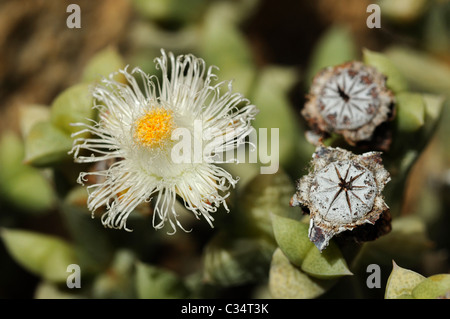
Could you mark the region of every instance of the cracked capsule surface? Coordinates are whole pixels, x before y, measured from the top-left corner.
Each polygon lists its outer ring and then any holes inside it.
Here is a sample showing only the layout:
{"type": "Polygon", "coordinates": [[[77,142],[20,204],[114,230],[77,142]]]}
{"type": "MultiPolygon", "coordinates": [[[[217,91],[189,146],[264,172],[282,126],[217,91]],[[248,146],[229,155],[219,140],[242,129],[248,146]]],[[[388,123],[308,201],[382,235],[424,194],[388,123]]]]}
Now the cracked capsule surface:
{"type": "Polygon", "coordinates": [[[359,142],[371,140],[377,127],[393,118],[395,101],[394,95],[386,86],[386,77],[374,68],[356,60],[335,66],[323,69],[314,77],[302,114],[312,129],[312,133],[320,136],[332,133],[341,134],[350,145],[354,145],[359,142]]]}
{"type": "Polygon", "coordinates": [[[328,244],[330,239],[336,235],[348,230],[352,230],[364,224],[374,224],[384,214],[388,214],[389,208],[384,201],[382,194],[385,184],[389,182],[391,176],[383,166],[380,152],[370,152],[358,155],[343,149],[321,146],[316,149],[311,162],[311,172],[300,179],[297,184],[297,190],[291,199],[290,206],[300,206],[310,213],[309,239],[322,251],[328,244]]]}
{"type": "Polygon", "coordinates": [[[314,178],[311,187],[311,202],[317,207],[317,211],[322,218],[330,222],[341,223],[345,224],[354,222],[361,218],[370,211],[373,207],[376,191],[376,183],[372,173],[368,170],[360,165],[351,161],[339,161],[330,164],[320,170],[314,178]]]}
{"type": "Polygon", "coordinates": [[[324,86],[319,97],[319,112],[328,124],[338,130],[354,130],[370,122],[373,118],[380,105],[377,88],[369,72],[362,70],[358,72],[348,68],[340,71],[332,76],[324,86]]]}

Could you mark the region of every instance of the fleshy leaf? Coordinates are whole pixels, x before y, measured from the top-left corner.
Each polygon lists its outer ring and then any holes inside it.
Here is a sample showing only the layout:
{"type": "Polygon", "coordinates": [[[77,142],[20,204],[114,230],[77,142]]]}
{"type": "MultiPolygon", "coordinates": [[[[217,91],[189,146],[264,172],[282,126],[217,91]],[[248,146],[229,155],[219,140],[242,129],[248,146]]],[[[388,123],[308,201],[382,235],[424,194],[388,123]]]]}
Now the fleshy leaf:
{"type": "Polygon", "coordinates": [[[327,291],[335,282],[334,280],[323,280],[312,278],[300,270],[292,264],[289,261],[280,249],[277,249],[273,255],[269,277],[269,286],[270,292],[273,298],[288,299],[310,299],[318,297],[327,291]]]}
{"type": "Polygon", "coordinates": [[[183,0],[155,0],[151,1],[143,0],[133,0],[132,2],[138,13],[151,20],[162,21],[167,21],[186,22],[198,17],[201,12],[203,12],[203,7],[205,3],[205,0],[192,0],[188,2],[183,0]]]}
{"type": "Polygon", "coordinates": [[[343,26],[335,25],[328,29],[324,35],[322,35],[315,47],[311,55],[312,58],[309,64],[309,67],[307,71],[307,80],[306,84],[309,86],[315,74],[323,68],[339,64],[357,59],[356,47],[350,31],[343,26]]]}
{"type": "Polygon", "coordinates": [[[435,130],[439,121],[444,105],[445,101],[446,101],[444,96],[440,95],[426,94],[422,95],[425,105],[425,130],[424,134],[425,138],[429,138],[435,130]]]}
{"type": "MultiPolygon", "coordinates": [[[[44,281],[40,283],[39,283],[34,293],[34,299],[71,299],[84,298],[81,296],[77,295],[73,293],[68,293],[67,291],[63,291],[59,289],[59,287],[55,284],[50,282],[44,281]]],[[[73,291],[71,292],[75,292],[77,291],[73,291]]],[[[70,289],[65,288],[68,290],[70,289]]]]}
{"type": "Polygon", "coordinates": [[[28,135],[25,141],[25,163],[35,166],[43,167],[53,165],[68,159],[69,157],[68,152],[72,147],[72,138],[48,121],[39,122],[34,125],[28,135]]]}
{"type": "Polygon", "coordinates": [[[447,64],[436,59],[426,53],[403,47],[398,46],[394,46],[383,52],[388,56],[388,57],[397,67],[409,82],[411,87],[423,91],[448,94],[450,91],[450,68],[447,64]]]}
{"type": "Polygon", "coordinates": [[[0,182],[2,183],[8,181],[14,177],[18,172],[22,170],[21,162],[23,161],[24,153],[24,147],[22,142],[18,136],[14,132],[7,131],[2,134],[0,140],[0,182]]]}
{"type": "MultiPolygon", "coordinates": [[[[255,84],[255,88],[251,97],[251,102],[258,106],[260,112],[253,123],[254,128],[257,130],[258,138],[261,138],[264,129],[267,134],[267,143],[258,141],[258,148],[256,151],[263,154],[270,154],[273,161],[278,159],[278,166],[287,168],[291,165],[297,167],[301,167],[303,162],[305,165],[310,159],[310,153],[315,149],[306,140],[301,132],[294,110],[287,96],[289,91],[297,80],[297,77],[294,70],[289,68],[275,67],[271,66],[265,68],[261,71],[255,84]],[[278,139],[273,145],[272,140],[278,132],[278,139]],[[261,149],[267,145],[267,151],[261,149]]],[[[263,162],[267,160],[265,160],[259,156],[259,161],[263,167],[269,165],[263,162]]]]}
{"type": "Polygon", "coordinates": [[[185,298],[187,297],[189,292],[181,279],[173,273],[167,270],[140,262],[138,262],[136,266],[136,286],[138,299],[162,299],[185,298]]]}
{"type": "MultiPolygon", "coordinates": [[[[83,82],[90,82],[99,81],[103,77],[108,77],[111,73],[116,72],[120,69],[124,68],[125,64],[122,58],[116,49],[112,47],[108,47],[94,55],[89,61],[83,70],[82,79],[83,82]]],[[[113,78],[117,81],[122,82],[126,82],[125,78],[122,74],[118,74],[113,78]]]]}
{"type": "MultiPolygon", "coordinates": [[[[421,39],[424,43],[423,47],[428,51],[438,54],[447,54],[450,49],[450,30],[448,27],[448,18],[449,16],[448,3],[444,2],[436,2],[428,8],[426,16],[424,20],[423,30],[423,34],[421,39]]],[[[421,0],[425,2],[427,0],[421,0]]]]}
{"type": "Polygon", "coordinates": [[[24,105],[19,108],[19,117],[21,134],[23,138],[26,138],[30,131],[33,126],[37,123],[42,121],[46,121],[50,119],[50,107],[43,105],[33,104],[31,105],[24,105]]]}
{"type": "Polygon", "coordinates": [[[434,275],[427,278],[419,283],[412,291],[412,296],[417,299],[432,299],[441,298],[450,298],[450,274],[437,274],[439,275],[434,275]]]}
{"type": "Polygon", "coordinates": [[[280,216],[273,214],[272,219],[274,235],[279,247],[290,262],[297,266],[301,266],[308,252],[314,245],[310,240],[308,236],[308,224],[289,218],[280,216]]]}
{"type": "Polygon", "coordinates": [[[363,52],[363,62],[374,67],[381,73],[385,75],[387,78],[386,86],[390,89],[395,93],[399,93],[408,89],[408,85],[405,78],[403,76],[392,61],[386,56],[384,54],[364,49],[363,52]]]}
{"type": "Polygon", "coordinates": [[[94,119],[96,113],[93,107],[93,98],[90,92],[90,83],[80,83],[68,88],[59,94],[53,101],[51,107],[51,123],[68,134],[74,133],[80,130],[80,127],[71,125],[75,123],[88,123],[89,119],[94,119]]]}
{"type": "Polygon", "coordinates": [[[55,202],[55,195],[53,189],[48,181],[39,170],[23,164],[24,148],[22,141],[13,132],[6,132],[2,137],[0,143],[0,194],[9,202],[13,205],[27,212],[42,212],[47,210],[52,207],[55,202]]]}
{"type": "Polygon", "coordinates": [[[338,247],[335,243],[331,241],[328,247],[324,251],[320,252],[316,247],[312,247],[308,252],[304,260],[301,265],[301,270],[313,277],[324,279],[329,279],[336,278],[347,275],[352,275],[352,273],[349,269],[347,264],[341,253],[340,249],[338,247]]]}
{"type": "Polygon", "coordinates": [[[243,188],[254,178],[260,174],[260,169],[258,163],[242,162],[239,163],[227,163],[221,164],[221,168],[222,167],[233,175],[239,178],[239,182],[237,186],[237,190],[243,188]]]}
{"type": "Polygon", "coordinates": [[[255,229],[258,234],[261,233],[267,235],[271,238],[274,237],[273,232],[271,214],[286,216],[293,210],[289,205],[290,198],[295,191],[294,185],[287,174],[281,170],[274,174],[258,174],[251,180],[241,192],[240,204],[241,215],[245,216],[246,220],[251,228],[255,229]]]}
{"type": "Polygon", "coordinates": [[[9,185],[7,185],[6,192],[9,201],[11,201],[17,207],[27,212],[35,213],[38,212],[44,212],[53,207],[55,203],[56,197],[53,189],[45,177],[37,170],[25,167],[21,173],[16,175],[14,179],[10,181],[9,185]]]}
{"type": "Polygon", "coordinates": [[[239,238],[233,237],[225,233],[218,233],[208,244],[204,252],[204,273],[206,282],[224,286],[231,286],[260,280],[266,277],[270,262],[270,259],[275,248],[274,245],[263,238],[239,238]]]}
{"type": "Polygon", "coordinates": [[[200,54],[209,65],[215,65],[220,67],[218,73],[221,79],[228,80],[233,80],[233,91],[242,93],[247,96],[255,75],[255,68],[250,49],[242,33],[236,24],[235,9],[231,3],[225,2],[213,2],[208,7],[202,28],[203,33],[201,37],[200,54]]]}
{"type": "Polygon", "coordinates": [[[92,222],[91,214],[86,206],[86,197],[82,205],[83,198],[75,196],[86,196],[86,190],[81,187],[75,187],[71,191],[60,205],[61,216],[65,218],[66,226],[72,240],[76,246],[76,250],[77,258],[83,266],[83,273],[88,274],[95,273],[104,270],[112,259],[114,250],[113,245],[107,235],[103,230],[102,224],[92,222]]]}
{"type": "Polygon", "coordinates": [[[415,216],[404,216],[393,219],[392,224],[392,231],[386,235],[379,238],[376,241],[368,242],[364,245],[362,258],[365,258],[365,262],[375,259],[379,263],[387,265],[395,258],[399,262],[403,264],[412,265],[417,262],[418,256],[422,256],[431,246],[431,242],[427,234],[426,226],[423,220],[415,216]]]}
{"type": "Polygon", "coordinates": [[[135,254],[129,250],[125,249],[119,249],[116,253],[112,262],[109,268],[96,277],[92,287],[92,293],[94,298],[107,299],[120,298],[118,299],[131,298],[135,298],[135,288],[134,271],[136,260],[135,254]]]}
{"type": "Polygon", "coordinates": [[[383,0],[379,0],[378,3],[380,7],[382,15],[387,18],[400,24],[407,24],[412,22],[416,20],[426,12],[426,8],[428,4],[428,0],[417,0],[399,1],[383,0]]]}
{"type": "Polygon", "coordinates": [[[41,277],[46,280],[53,282],[65,282],[69,274],[67,271],[67,266],[77,263],[73,246],[65,241],[57,237],[24,230],[2,229],[1,236],[8,251],[14,259],[17,262],[27,270],[41,277]]]}
{"type": "Polygon", "coordinates": [[[393,269],[388,279],[385,294],[385,299],[396,299],[403,296],[407,295],[411,295],[414,288],[421,282],[426,279],[425,277],[413,271],[403,268],[399,266],[393,261],[393,269]]]}
{"type": "Polygon", "coordinates": [[[425,103],[423,98],[421,94],[417,93],[403,92],[396,95],[397,117],[397,126],[399,131],[406,132],[415,132],[424,125],[425,121],[425,103]]]}

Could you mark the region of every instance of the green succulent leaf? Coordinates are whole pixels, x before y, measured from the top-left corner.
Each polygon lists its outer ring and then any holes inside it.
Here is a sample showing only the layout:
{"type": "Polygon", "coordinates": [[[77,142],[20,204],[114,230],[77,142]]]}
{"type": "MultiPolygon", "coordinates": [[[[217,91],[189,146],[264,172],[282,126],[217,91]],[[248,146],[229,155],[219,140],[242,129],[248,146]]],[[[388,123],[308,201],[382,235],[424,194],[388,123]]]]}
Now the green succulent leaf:
{"type": "Polygon", "coordinates": [[[426,12],[426,8],[428,4],[428,0],[419,0],[399,1],[379,0],[378,3],[381,9],[383,16],[396,23],[405,25],[411,23],[415,21],[426,12]]]}
{"type": "Polygon", "coordinates": [[[9,130],[1,135],[0,140],[0,182],[5,182],[15,177],[15,175],[23,169],[22,163],[24,156],[24,147],[22,142],[20,138],[14,133],[9,130]]]}
{"type": "Polygon", "coordinates": [[[48,121],[50,118],[50,107],[45,105],[33,104],[28,105],[24,105],[19,108],[19,123],[20,127],[21,135],[24,139],[28,135],[32,127],[37,123],[43,121],[48,121]]]}
{"type": "Polygon", "coordinates": [[[258,174],[248,183],[241,193],[242,195],[239,201],[241,204],[239,208],[242,212],[241,214],[252,229],[255,229],[257,234],[264,234],[274,239],[271,214],[285,216],[291,213],[292,209],[289,205],[290,198],[295,191],[295,187],[287,174],[280,169],[276,174],[258,174]]]}
{"type": "Polygon", "coordinates": [[[384,74],[387,78],[386,86],[396,94],[408,90],[408,85],[406,80],[400,72],[392,61],[384,54],[364,49],[363,52],[363,60],[365,64],[370,65],[376,68],[380,73],[384,74]]]}
{"type": "Polygon", "coordinates": [[[209,65],[215,65],[220,68],[219,73],[221,79],[229,80],[233,80],[233,87],[234,91],[239,92],[247,96],[255,76],[255,72],[254,59],[252,58],[250,49],[244,37],[235,22],[235,9],[232,4],[225,2],[213,2],[208,8],[202,28],[202,33],[200,48],[200,54],[209,65]]]}
{"type": "Polygon", "coordinates": [[[438,274],[429,277],[420,282],[412,291],[412,296],[417,299],[427,299],[446,298],[450,298],[450,274],[438,274]]]}
{"type": "Polygon", "coordinates": [[[222,286],[230,286],[252,282],[263,279],[267,274],[272,254],[275,248],[272,243],[263,238],[236,238],[222,232],[216,235],[207,245],[204,252],[204,276],[206,282],[222,286]]]}
{"type": "Polygon", "coordinates": [[[34,213],[44,212],[53,207],[56,201],[56,198],[54,190],[47,179],[37,170],[25,168],[22,172],[15,177],[6,187],[6,193],[9,201],[11,201],[17,207],[27,212],[34,213]]]}
{"type": "Polygon", "coordinates": [[[15,261],[29,271],[46,280],[53,282],[65,282],[68,276],[67,267],[72,264],[76,264],[77,262],[75,251],[72,245],[57,237],[24,230],[6,229],[1,229],[1,236],[8,251],[15,261]]]}
{"type": "Polygon", "coordinates": [[[75,291],[68,292],[68,287],[65,291],[56,284],[51,282],[43,281],[38,284],[34,293],[34,299],[70,299],[87,298],[74,293],[75,291]]]}
{"type": "Polygon", "coordinates": [[[425,277],[413,271],[403,268],[399,266],[393,261],[393,269],[388,279],[385,294],[385,299],[392,299],[403,298],[407,296],[409,298],[414,288],[421,282],[425,280],[425,277]]]}
{"type": "Polygon", "coordinates": [[[444,96],[442,95],[426,94],[422,95],[425,105],[425,122],[424,131],[423,135],[425,140],[429,139],[434,132],[437,126],[443,110],[446,100],[444,96]]]}
{"type": "Polygon", "coordinates": [[[109,299],[117,298],[121,299],[128,298],[135,298],[135,285],[134,268],[136,262],[137,262],[135,254],[131,251],[126,249],[118,249],[116,252],[109,268],[105,271],[99,274],[95,279],[92,288],[92,293],[94,298],[109,299]]]}
{"type": "MultiPolygon", "coordinates": [[[[258,138],[262,138],[262,132],[267,132],[267,143],[258,143],[258,150],[259,154],[264,154],[271,155],[272,163],[266,163],[269,159],[265,160],[259,156],[259,162],[263,170],[269,170],[269,164],[273,166],[272,170],[278,168],[274,164],[278,165],[287,169],[291,166],[300,167],[305,164],[310,160],[309,155],[315,148],[306,141],[301,131],[291,104],[288,98],[288,92],[293,86],[297,78],[295,70],[288,68],[270,66],[264,68],[259,75],[255,85],[251,100],[257,106],[260,112],[252,124],[258,133],[258,138]],[[261,149],[267,144],[267,150],[261,149]],[[272,154],[279,154],[277,158],[272,154]],[[275,134],[279,134],[277,139],[275,134]]],[[[273,173],[273,170],[267,173],[273,173]]]]}
{"type": "Polygon", "coordinates": [[[392,220],[392,231],[386,235],[379,238],[376,241],[368,242],[364,245],[361,258],[366,258],[366,260],[375,259],[380,263],[387,265],[395,258],[399,262],[403,264],[412,265],[417,261],[418,256],[422,256],[431,246],[431,241],[428,236],[426,226],[423,220],[416,216],[402,216],[392,220]]]}
{"type": "Polygon", "coordinates": [[[450,91],[450,68],[447,64],[436,59],[427,53],[414,50],[409,48],[398,46],[393,46],[384,51],[388,58],[394,63],[410,84],[411,88],[420,91],[425,91],[433,93],[440,93],[448,95],[450,91]]]}
{"type": "Polygon", "coordinates": [[[71,125],[77,123],[88,123],[90,119],[94,119],[96,112],[93,106],[93,98],[90,92],[90,83],[80,83],[66,89],[57,96],[53,101],[51,107],[51,123],[58,128],[67,134],[71,134],[79,131],[80,127],[71,125]]]}
{"type": "Polygon", "coordinates": [[[342,255],[340,249],[332,240],[327,248],[321,253],[310,240],[308,236],[308,224],[297,220],[272,214],[272,220],[275,238],[280,249],[291,263],[299,268],[304,272],[311,276],[322,279],[330,279],[348,275],[352,275],[345,260],[342,255]]]}
{"type": "Polygon", "coordinates": [[[397,126],[399,131],[404,132],[415,132],[423,126],[425,122],[425,102],[421,94],[417,93],[407,92],[402,92],[396,95],[397,119],[397,126]]]}
{"type": "Polygon", "coordinates": [[[314,246],[309,250],[304,259],[301,265],[301,270],[313,277],[321,279],[329,279],[336,278],[348,275],[352,275],[352,273],[349,269],[347,263],[343,257],[341,252],[337,245],[332,241],[331,241],[326,249],[321,252],[314,246]]]}
{"type": "MultiPolygon", "coordinates": [[[[95,82],[99,81],[103,77],[108,77],[111,73],[116,72],[120,69],[124,68],[125,63],[115,47],[107,47],[96,54],[91,58],[83,70],[82,79],[83,82],[95,82]]],[[[122,74],[118,74],[113,78],[119,82],[125,82],[125,78],[122,74]]]]}
{"type": "Polygon", "coordinates": [[[233,175],[239,177],[239,182],[236,187],[239,193],[241,188],[242,189],[257,176],[260,175],[260,169],[258,163],[240,162],[238,163],[227,163],[221,164],[221,168],[222,167],[233,175]]]}
{"type": "Polygon", "coordinates": [[[102,271],[106,268],[113,258],[114,246],[107,235],[103,230],[103,225],[93,222],[91,215],[86,205],[87,195],[86,189],[80,186],[73,189],[66,197],[64,201],[59,206],[61,214],[65,221],[72,240],[76,246],[77,259],[83,266],[83,272],[88,274],[95,273],[102,271]]]}
{"type": "Polygon", "coordinates": [[[138,262],[136,265],[136,286],[138,298],[143,299],[164,299],[185,298],[189,296],[189,292],[182,280],[175,274],[162,268],[138,262]]]}
{"type": "Polygon", "coordinates": [[[25,157],[24,162],[33,166],[42,167],[51,166],[59,163],[69,158],[68,152],[72,147],[72,139],[63,131],[48,121],[43,121],[35,124],[30,131],[25,141],[25,157]]]}
{"type": "Polygon", "coordinates": [[[269,277],[269,286],[270,292],[273,298],[288,299],[310,299],[315,298],[321,295],[334,285],[335,281],[333,280],[322,280],[315,278],[309,276],[293,265],[283,253],[281,249],[277,249],[273,254],[269,277]]]}
{"type": "Polygon", "coordinates": [[[201,13],[206,2],[205,0],[193,0],[188,2],[181,0],[155,0],[151,1],[141,0],[133,0],[132,2],[139,14],[151,20],[185,22],[195,19],[201,13]]]}
{"type": "Polygon", "coordinates": [[[273,214],[272,217],[272,221],[275,238],[279,247],[289,261],[296,266],[301,267],[309,250],[315,245],[309,240],[308,233],[308,225],[300,221],[285,217],[280,216],[273,214]]]}
{"type": "Polygon", "coordinates": [[[335,25],[328,29],[324,35],[322,35],[315,47],[311,55],[312,58],[307,71],[307,80],[306,84],[309,86],[316,73],[323,69],[323,68],[340,64],[357,59],[357,53],[355,44],[350,31],[345,27],[339,25],[335,25]]]}
{"type": "Polygon", "coordinates": [[[54,191],[47,179],[40,170],[34,168],[23,164],[24,148],[22,141],[13,132],[6,132],[2,137],[0,143],[0,194],[9,202],[16,207],[24,211],[34,213],[48,211],[55,203],[55,196],[54,191]]]}

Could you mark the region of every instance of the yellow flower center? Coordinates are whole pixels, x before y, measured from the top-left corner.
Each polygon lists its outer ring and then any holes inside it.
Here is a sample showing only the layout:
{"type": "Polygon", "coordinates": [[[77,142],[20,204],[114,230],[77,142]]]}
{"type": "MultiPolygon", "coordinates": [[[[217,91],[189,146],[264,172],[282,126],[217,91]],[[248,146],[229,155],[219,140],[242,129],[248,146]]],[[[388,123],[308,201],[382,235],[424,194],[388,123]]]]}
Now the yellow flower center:
{"type": "Polygon", "coordinates": [[[151,148],[160,146],[170,137],[174,127],[174,122],[172,112],[160,107],[161,108],[155,108],[149,111],[135,122],[134,139],[139,143],[144,146],[151,147],[151,148]]]}

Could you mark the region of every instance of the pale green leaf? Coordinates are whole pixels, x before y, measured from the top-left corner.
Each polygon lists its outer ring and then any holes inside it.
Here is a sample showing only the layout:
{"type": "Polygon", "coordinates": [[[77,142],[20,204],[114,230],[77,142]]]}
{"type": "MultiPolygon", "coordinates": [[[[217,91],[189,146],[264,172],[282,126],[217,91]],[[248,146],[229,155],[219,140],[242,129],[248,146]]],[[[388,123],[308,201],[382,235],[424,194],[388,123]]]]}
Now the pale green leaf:
{"type": "Polygon", "coordinates": [[[68,152],[72,147],[73,142],[69,135],[62,131],[51,123],[47,121],[39,122],[33,126],[25,140],[25,163],[35,166],[50,166],[61,162],[70,158],[68,152]]]}
{"type": "Polygon", "coordinates": [[[189,292],[181,279],[175,274],[162,268],[138,262],[136,265],[136,286],[138,298],[143,299],[163,299],[186,298],[189,292]]]}
{"type": "Polygon", "coordinates": [[[76,290],[77,289],[71,290],[68,288],[64,291],[54,283],[49,282],[43,281],[38,284],[34,293],[34,299],[74,299],[83,298],[83,297],[75,294],[76,290]]]}
{"type": "Polygon", "coordinates": [[[425,103],[423,98],[421,94],[417,93],[406,92],[402,92],[396,95],[396,102],[397,114],[396,118],[397,126],[398,130],[402,132],[415,132],[424,125],[425,121],[425,103]]]}
{"type": "Polygon", "coordinates": [[[348,275],[352,275],[352,273],[349,269],[347,264],[339,248],[335,243],[331,241],[326,249],[321,252],[314,246],[307,252],[306,256],[301,265],[301,270],[313,277],[324,279],[330,279],[348,275]]]}
{"type": "Polygon", "coordinates": [[[88,119],[94,119],[96,112],[93,106],[93,97],[90,91],[90,83],[80,83],[66,89],[57,96],[53,101],[51,107],[51,123],[56,127],[69,134],[75,133],[82,129],[78,126],[74,126],[71,124],[80,123],[90,123],[88,119]]]}
{"type": "Polygon", "coordinates": [[[23,169],[22,163],[24,156],[24,147],[22,142],[18,136],[14,133],[10,131],[6,131],[1,135],[0,140],[0,182],[2,183],[10,180],[10,179],[15,177],[15,175],[23,169]]]}
{"type": "Polygon", "coordinates": [[[94,298],[107,299],[120,298],[118,299],[131,298],[135,298],[135,278],[134,273],[136,260],[136,256],[132,251],[125,249],[119,249],[115,254],[114,258],[109,268],[98,275],[94,280],[91,291],[94,298]]]}
{"type": "Polygon", "coordinates": [[[274,214],[272,217],[274,235],[279,247],[290,262],[297,266],[301,266],[308,252],[315,245],[309,240],[308,233],[308,225],[295,219],[279,216],[274,214]]]}
{"type": "Polygon", "coordinates": [[[166,21],[186,22],[197,18],[203,12],[203,8],[206,3],[206,0],[192,0],[188,1],[182,0],[154,0],[150,1],[146,0],[133,0],[132,3],[138,13],[149,20],[166,21]]]}
{"type": "Polygon", "coordinates": [[[25,167],[23,171],[15,176],[6,186],[5,191],[9,201],[22,210],[29,212],[43,212],[53,207],[56,201],[56,196],[54,190],[47,179],[36,169],[25,167]]]}
{"type": "Polygon", "coordinates": [[[314,76],[323,68],[333,66],[357,59],[356,46],[350,30],[343,26],[336,25],[329,28],[320,38],[318,42],[315,46],[311,55],[311,59],[307,71],[307,85],[309,86],[314,76]]]}
{"type": "Polygon", "coordinates": [[[48,121],[50,118],[50,107],[44,105],[32,104],[30,105],[24,105],[19,108],[19,122],[21,134],[23,138],[26,138],[34,124],[43,121],[48,121]]]}
{"type": "Polygon", "coordinates": [[[30,231],[24,230],[2,229],[1,236],[8,251],[17,263],[29,271],[46,280],[53,282],[65,282],[68,276],[67,267],[71,264],[77,263],[73,246],[60,238],[50,235],[42,234],[30,231]]]}
{"type": "Polygon", "coordinates": [[[16,207],[28,212],[42,212],[47,210],[52,207],[55,202],[55,195],[52,187],[47,179],[40,170],[34,168],[23,164],[24,146],[21,140],[13,132],[6,132],[2,137],[0,143],[0,194],[9,202],[16,207]]]}
{"type": "Polygon", "coordinates": [[[269,277],[269,286],[270,292],[273,298],[286,299],[310,299],[318,297],[327,291],[335,282],[334,280],[323,280],[312,278],[290,263],[289,261],[280,249],[277,249],[273,255],[269,277]]]}
{"type": "Polygon", "coordinates": [[[260,112],[253,123],[254,128],[257,130],[259,140],[257,145],[258,159],[261,166],[268,170],[271,165],[273,171],[278,166],[287,168],[290,164],[301,167],[303,163],[307,163],[310,159],[310,155],[314,147],[307,143],[301,130],[293,108],[287,94],[297,80],[297,75],[293,69],[280,67],[271,66],[263,69],[258,76],[251,99],[252,103],[256,105],[260,112]],[[267,140],[263,140],[262,132],[266,132],[267,140]],[[264,159],[261,154],[266,157],[270,155],[268,159],[264,159]]]}
{"type": "Polygon", "coordinates": [[[390,89],[395,93],[399,93],[408,89],[408,85],[405,78],[403,76],[392,61],[384,54],[364,49],[363,52],[363,60],[365,64],[370,65],[374,67],[381,73],[387,77],[386,86],[390,89]]]}
{"type": "MultiPolygon", "coordinates": [[[[116,72],[125,67],[125,63],[115,47],[107,47],[94,55],[88,62],[83,71],[82,78],[82,82],[89,82],[100,81],[104,77],[108,77],[111,73],[116,72]]],[[[126,83],[125,77],[121,74],[117,74],[112,78],[116,81],[126,83]]]]}
{"type": "Polygon", "coordinates": [[[215,65],[220,69],[217,72],[221,80],[233,80],[233,87],[234,91],[247,95],[253,82],[255,75],[254,59],[252,58],[251,51],[245,38],[235,22],[235,9],[230,3],[222,2],[213,2],[208,8],[202,28],[202,32],[200,48],[200,56],[210,65],[215,65]]]}
{"type": "Polygon", "coordinates": [[[435,299],[440,297],[444,297],[448,298],[450,295],[450,274],[438,274],[429,277],[419,283],[412,291],[412,296],[417,299],[435,299]]]}
{"type": "Polygon", "coordinates": [[[273,244],[263,238],[240,238],[223,232],[218,234],[211,240],[210,240],[204,251],[204,274],[206,282],[222,286],[230,286],[252,282],[266,277],[270,262],[270,259],[275,248],[273,244]]]}
{"type": "Polygon", "coordinates": [[[394,46],[383,52],[388,56],[388,57],[396,66],[409,82],[411,87],[421,91],[426,91],[436,93],[442,93],[448,95],[450,91],[450,67],[446,64],[436,59],[427,53],[400,46],[394,46]]]}
{"type": "Polygon", "coordinates": [[[239,208],[243,217],[249,225],[250,228],[255,229],[257,233],[261,233],[273,238],[272,219],[271,214],[283,216],[287,216],[293,211],[289,204],[290,199],[295,190],[293,183],[284,171],[280,170],[274,174],[258,174],[250,181],[242,191],[239,201],[240,205],[239,208]]]}
{"type": "Polygon", "coordinates": [[[411,295],[413,289],[421,282],[426,279],[425,277],[413,271],[403,268],[399,266],[393,261],[393,269],[388,279],[385,294],[385,299],[396,299],[405,295],[411,295]]]}

